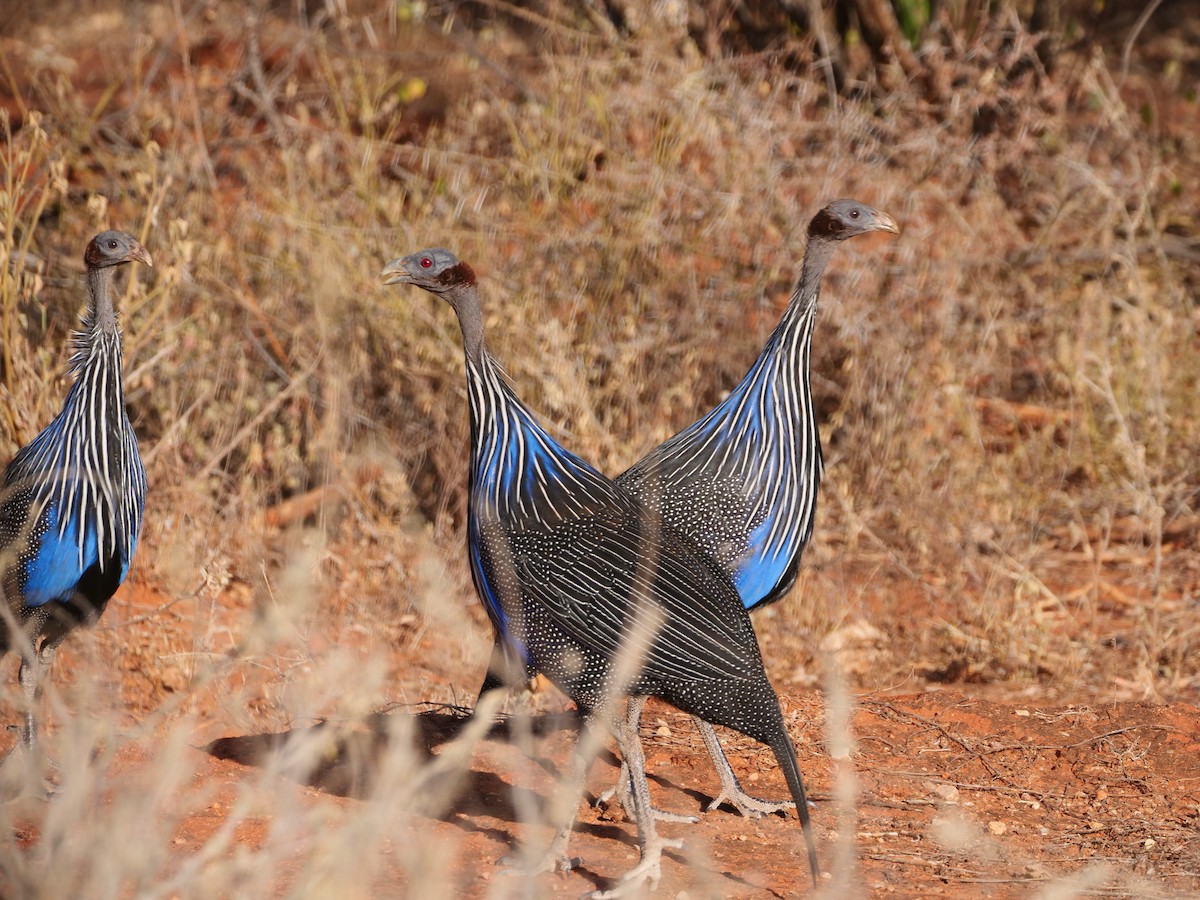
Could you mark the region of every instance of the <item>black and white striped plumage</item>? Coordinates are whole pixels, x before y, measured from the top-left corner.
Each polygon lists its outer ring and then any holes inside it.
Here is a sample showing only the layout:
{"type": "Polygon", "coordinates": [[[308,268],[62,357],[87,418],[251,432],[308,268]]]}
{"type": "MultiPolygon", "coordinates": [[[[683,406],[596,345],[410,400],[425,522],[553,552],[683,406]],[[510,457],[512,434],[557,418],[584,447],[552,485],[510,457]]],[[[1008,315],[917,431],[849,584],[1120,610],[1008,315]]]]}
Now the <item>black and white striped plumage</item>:
{"type": "MultiPolygon", "coordinates": [[[[775,753],[797,803],[815,877],[817,863],[795,750],[784,727],[777,698],[767,679],[748,616],[728,576],[694,544],[660,523],[659,518],[553,439],[515,395],[484,345],[475,273],[446,250],[432,249],[394,260],[382,271],[386,283],[410,283],[442,296],[457,312],[464,337],[472,440],[468,510],[469,551],[476,588],[509,653],[550,678],[589,716],[623,697],[657,696],[702,719],[731,727],[767,744],[775,753]],[[618,682],[619,658],[631,651],[639,662],[618,682]]],[[[630,784],[644,857],[638,877],[655,877],[662,842],[656,839],[643,768],[631,765],[630,784]]],[[[642,759],[637,733],[616,727],[624,758],[642,759]]]]}
{"type": "Polygon", "coordinates": [[[662,515],[665,521],[707,550],[732,577],[747,609],[754,609],[779,599],[794,582],[802,551],[811,537],[823,462],[810,381],[811,343],[821,279],[837,242],[872,231],[898,232],[894,221],[885,214],[853,200],[838,200],[826,206],[812,219],[801,276],[788,307],[754,365],[721,404],[659,446],[614,481],[662,515]]]}
{"type": "Polygon", "coordinates": [[[0,501],[0,569],[5,606],[0,622],[0,654],[14,648],[23,654],[19,675],[27,703],[20,744],[31,748],[37,737],[36,707],[42,680],[62,639],[76,626],[96,620],[127,574],[139,535],[145,499],[146,480],[134,433],[124,407],[121,337],[111,292],[115,268],[132,260],[152,265],[148,251],[130,235],[109,230],[91,239],[84,253],[90,297],[70,365],[75,377],[59,415],[29,444],[18,451],[6,469],[0,501]]]}

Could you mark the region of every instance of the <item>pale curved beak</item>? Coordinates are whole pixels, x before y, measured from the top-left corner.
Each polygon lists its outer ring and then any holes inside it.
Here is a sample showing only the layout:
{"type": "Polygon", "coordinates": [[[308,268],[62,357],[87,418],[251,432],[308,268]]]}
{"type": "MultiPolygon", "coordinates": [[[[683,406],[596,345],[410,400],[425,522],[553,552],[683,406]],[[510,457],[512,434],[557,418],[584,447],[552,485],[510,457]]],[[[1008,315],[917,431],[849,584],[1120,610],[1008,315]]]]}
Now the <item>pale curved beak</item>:
{"type": "Polygon", "coordinates": [[[135,241],[130,251],[127,260],[140,262],[153,269],[153,262],[150,254],[142,244],[135,241]]]}
{"type": "Polygon", "coordinates": [[[877,210],[875,212],[874,230],[883,231],[898,235],[901,232],[892,217],[887,214],[877,210]]]}
{"type": "Polygon", "coordinates": [[[401,258],[397,258],[386,264],[380,275],[385,285],[410,282],[410,277],[404,265],[404,260],[401,258]]]}

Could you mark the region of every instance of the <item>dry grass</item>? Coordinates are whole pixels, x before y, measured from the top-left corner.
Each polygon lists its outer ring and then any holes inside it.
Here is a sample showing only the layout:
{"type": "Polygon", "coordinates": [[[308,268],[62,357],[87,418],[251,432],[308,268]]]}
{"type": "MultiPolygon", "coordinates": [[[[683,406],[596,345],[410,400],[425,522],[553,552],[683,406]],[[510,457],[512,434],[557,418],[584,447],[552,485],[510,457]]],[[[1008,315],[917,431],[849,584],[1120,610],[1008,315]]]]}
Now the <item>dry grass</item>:
{"type": "MultiPolygon", "coordinates": [[[[134,275],[123,301],[130,406],[150,472],[151,497],[135,575],[180,606],[129,610],[165,621],[156,644],[126,649],[127,624],[100,631],[98,654],[145,680],[145,704],[166,703],[136,734],[214,707],[259,727],[334,715],[353,725],[386,701],[469,698],[489,642],[460,551],[466,436],[461,351],[453,316],[425,295],[381,288],[377,275],[386,259],[433,244],[451,247],[481,272],[489,343],[522,394],[572,449],[614,474],[708,407],[744,372],[777,319],[797,274],[808,217],[827,199],[850,195],[889,211],[904,228],[900,239],[853,241],[839,252],[826,281],[813,362],[828,466],[818,530],[797,595],[761,618],[764,646],[798,662],[782,683],[815,683],[821,639],[865,618],[892,635],[883,666],[863,669],[855,684],[872,688],[924,678],[1042,684],[1059,693],[1195,698],[1199,679],[1196,446],[1200,446],[1196,133],[1176,124],[1196,112],[1184,82],[1115,75],[1117,54],[1067,51],[1047,75],[1026,36],[1003,20],[937,63],[965,86],[933,106],[916,86],[830,108],[821,77],[784,68],[775,55],[717,60],[611,38],[584,17],[535,23],[482,9],[401,3],[329,3],[300,23],[291,4],[94,2],[72,17],[51,3],[4,39],[0,68],[7,112],[0,212],[0,460],[32,437],[61,402],[68,335],[82,301],[80,248],[99,227],[124,227],[150,247],[157,268],[134,275]],[[431,631],[455,636],[427,673],[393,671],[372,649],[420,650],[431,631]],[[254,611],[249,624],[229,614],[230,596],[254,611]]],[[[255,894],[278,879],[237,856],[223,868],[177,872],[161,895],[255,894]]],[[[116,818],[133,829],[170,829],[179,811],[155,804],[150,820],[132,796],[116,818]]],[[[114,861],[114,879],[137,894],[163,863],[114,861]]],[[[399,758],[388,798],[410,797],[416,774],[399,758]]],[[[250,805],[288,802],[265,771],[250,805]]],[[[285,858],[308,839],[286,828],[271,835],[285,858]]],[[[169,797],[181,778],[165,753],[158,791],[169,797]]],[[[337,877],[337,846],[316,875],[337,877]]],[[[411,871],[439,871],[414,848],[411,871]]],[[[1175,64],[1194,74],[1195,53],[1185,47],[1175,64]]],[[[97,780],[69,808],[87,809],[97,780]]]]}

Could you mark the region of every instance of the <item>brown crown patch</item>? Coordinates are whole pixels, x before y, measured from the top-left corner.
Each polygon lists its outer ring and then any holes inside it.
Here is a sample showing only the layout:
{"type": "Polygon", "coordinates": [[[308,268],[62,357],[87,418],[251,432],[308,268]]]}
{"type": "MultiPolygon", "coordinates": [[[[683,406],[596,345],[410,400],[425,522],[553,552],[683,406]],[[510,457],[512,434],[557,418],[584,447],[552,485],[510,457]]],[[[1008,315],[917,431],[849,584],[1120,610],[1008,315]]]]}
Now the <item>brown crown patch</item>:
{"type": "Polygon", "coordinates": [[[89,267],[95,267],[103,265],[107,259],[100,247],[95,237],[86,246],[84,254],[84,262],[89,267]]]}
{"type": "Polygon", "coordinates": [[[841,235],[846,229],[845,223],[840,219],[832,214],[828,208],[824,208],[815,215],[810,224],[808,231],[810,237],[824,237],[835,238],[841,235]]]}
{"type": "Polygon", "coordinates": [[[448,287],[464,285],[475,285],[477,280],[474,270],[468,263],[461,261],[442,272],[438,277],[438,282],[448,287]]]}

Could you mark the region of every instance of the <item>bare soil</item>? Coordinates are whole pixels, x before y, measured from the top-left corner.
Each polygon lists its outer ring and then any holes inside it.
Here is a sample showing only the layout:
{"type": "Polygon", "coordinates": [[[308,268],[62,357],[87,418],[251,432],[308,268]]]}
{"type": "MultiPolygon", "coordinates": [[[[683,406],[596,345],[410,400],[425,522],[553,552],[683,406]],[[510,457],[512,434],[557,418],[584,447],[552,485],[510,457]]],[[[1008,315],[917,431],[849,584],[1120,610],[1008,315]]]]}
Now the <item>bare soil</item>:
{"type": "MultiPolygon", "coordinates": [[[[1200,709],[1191,705],[1144,702],[1045,702],[1036,686],[950,687],[853,694],[846,756],[843,727],[826,722],[841,706],[819,690],[790,689],[777,677],[787,721],[810,789],[825,892],[836,895],[1019,897],[1062,881],[1066,891],[1145,896],[1182,895],[1200,891],[1200,709]]],[[[236,826],[222,855],[263,850],[276,824],[271,808],[247,813],[244,800],[282,750],[316,740],[327,742],[318,762],[298,777],[280,774],[275,789],[291,796],[288,814],[347,829],[370,807],[382,761],[409,734],[418,758],[434,759],[463,731],[468,711],[443,703],[397,703],[353,723],[316,722],[254,725],[277,685],[244,666],[208,682],[150,683],[136,659],[156,644],[180,640],[159,620],[133,614],[148,604],[166,602],[142,583],[110,608],[103,632],[65,648],[56,676],[67,688],[83,677],[119,678],[121,723],[107,739],[107,790],[117,797],[159,777],[158,753],[181,753],[188,784],[168,846],[166,873],[188,864],[231,822],[236,826]],[[167,738],[181,729],[190,731],[182,751],[167,738]],[[158,723],[150,736],[136,727],[142,719],[158,723]],[[229,696],[240,697],[231,716],[229,696]]],[[[404,834],[436,836],[453,860],[445,896],[477,897],[516,894],[574,896],[610,885],[637,860],[636,832],[619,807],[594,801],[615,779],[619,760],[606,750],[592,767],[570,851],[580,862],[568,875],[539,875],[532,883],[504,873],[498,861],[550,836],[544,826],[529,826],[521,804],[545,804],[577,738],[578,719],[551,689],[515,702],[531,712],[531,757],[513,747],[520,716],[507,715],[472,751],[466,777],[457,781],[445,808],[408,819],[368,865],[355,896],[406,896],[413,869],[402,848],[404,834]]],[[[685,848],[668,852],[659,889],[662,896],[792,896],[812,892],[795,816],[746,819],[727,807],[704,813],[718,782],[689,719],[663,704],[650,703],[642,728],[655,801],[661,809],[700,816],[699,824],[661,824],[663,836],[685,839],[685,848]]],[[[723,743],[745,787],[761,797],[786,798],[787,788],[768,750],[739,735],[723,732],[723,743]]],[[[431,631],[418,643],[401,642],[389,652],[398,687],[446,694],[428,680],[428,661],[446,658],[452,637],[431,631]]],[[[309,851],[300,844],[293,859],[274,860],[276,895],[309,895],[303,880],[309,851]]],[[[53,803],[25,799],[13,837],[34,852],[53,803]]],[[[251,627],[253,612],[234,590],[213,607],[232,633],[251,627]]],[[[480,672],[439,675],[462,691],[474,686],[480,672]]],[[[772,672],[791,672],[800,661],[766,652],[772,672]]],[[[186,623],[196,610],[176,607],[173,621],[186,623]]],[[[60,739],[51,723],[48,745],[60,739]]]]}

